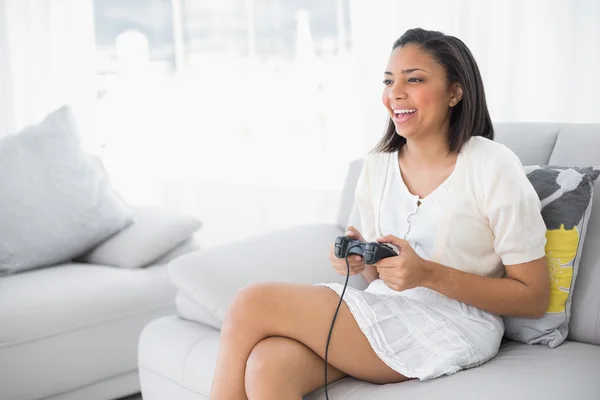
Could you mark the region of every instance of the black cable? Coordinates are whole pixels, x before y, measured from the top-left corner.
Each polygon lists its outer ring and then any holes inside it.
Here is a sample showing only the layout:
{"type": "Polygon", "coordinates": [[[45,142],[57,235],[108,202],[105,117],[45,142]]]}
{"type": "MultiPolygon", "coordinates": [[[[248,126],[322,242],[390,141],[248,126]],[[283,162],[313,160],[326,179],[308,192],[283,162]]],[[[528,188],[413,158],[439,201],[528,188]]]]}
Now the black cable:
{"type": "Polygon", "coordinates": [[[325,367],[324,378],[325,385],[324,386],[326,399],[329,400],[328,393],[327,385],[328,353],[328,349],[334,325],[340,308],[342,303],[343,296],[346,290],[349,279],[350,273],[350,268],[348,258],[350,250],[355,247],[360,247],[360,245],[354,245],[349,248],[346,253],[345,259],[347,267],[347,274],[346,279],[343,290],[340,296],[340,299],[335,312],[330,329],[327,340],[325,354],[324,362],[325,367]]]}

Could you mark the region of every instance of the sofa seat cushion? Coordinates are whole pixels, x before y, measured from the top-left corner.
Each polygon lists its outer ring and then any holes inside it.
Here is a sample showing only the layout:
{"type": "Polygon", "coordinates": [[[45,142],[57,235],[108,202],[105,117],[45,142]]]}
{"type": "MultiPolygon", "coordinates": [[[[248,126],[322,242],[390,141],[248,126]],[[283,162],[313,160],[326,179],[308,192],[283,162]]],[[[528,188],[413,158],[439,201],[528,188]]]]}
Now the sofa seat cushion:
{"type": "MultiPolygon", "coordinates": [[[[330,385],[330,398],[351,400],[432,399],[460,400],[473,399],[503,400],[510,399],[529,399],[562,400],[566,398],[595,399],[600,390],[600,381],[596,375],[600,364],[600,346],[567,341],[555,349],[550,349],[545,346],[524,344],[509,341],[504,343],[496,357],[482,366],[425,382],[413,381],[398,384],[374,385],[351,378],[347,378],[330,385]]],[[[219,332],[215,329],[171,316],[152,321],[144,330],[141,336],[139,352],[139,360],[142,391],[145,400],[156,400],[149,388],[157,386],[154,381],[172,382],[174,387],[179,386],[187,389],[186,393],[196,393],[198,399],[208,399],[218,350],[219,332]]],[[[324,400],[325,396],[322,389],[307,396],[306,400],[324,400]]]]}
{"type": "MultiPolygon", "coordinates": [[[[138,360],[143,399],[159,399],[153,392],[144,389],[146,385],[154,386],[147,378],[157,376],[164,378],[197,394],[199,399],[208,399],[217,356],[219,341],[219,331],[213,328],[174,316],[169,316],[152,321],[144,329],[140,337],[138,360]]],[[[171,396],[165,396],[161,398],[174,398],[171,396]]]]}
{"type": "Polygon", "coordinates": [[[174,301],[176,291],[169,281],[165,264],[132,270],[97,265],[67,264],[12,275],[0,278],[0,399],[24,400],[39,399],[84,399],[115,398],[139,391],[139,382],[137,378],[137,346],[141,331],[151,320],[176,313],[174,301]],[[104,397],[93,393],[105,393],[104,397]]]}
{"type": "Polygon", "coordinates": [[[83,264],[64,264],[58,266],[25,272],[0,278],[0,348],[59,334],[132,316],[169,305],[174,306],[176,291],[169,279],[166,266],[162,265],[141,269],[130,270],[106,266],[83,264]]]}

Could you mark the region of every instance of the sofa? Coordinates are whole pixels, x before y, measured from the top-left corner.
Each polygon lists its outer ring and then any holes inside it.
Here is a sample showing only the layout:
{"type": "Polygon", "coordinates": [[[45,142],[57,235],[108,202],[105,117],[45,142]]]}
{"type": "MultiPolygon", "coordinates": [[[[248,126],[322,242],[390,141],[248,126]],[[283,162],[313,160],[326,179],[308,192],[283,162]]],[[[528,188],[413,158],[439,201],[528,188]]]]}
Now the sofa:
{"type": "Polygon", "coordinates": [[[201,227],[201,222],[192,216],[173,210],[152,206],[134,206],[126,203],[112,185],[99,158],[85,153],[79,143],[80,135],[69,108],[61,108],[36,125],[0,140],[0,400],[110,400],[140,392],[137,368],[137,351],[140,332],[149,321],[176,313],[176,290],[168,275],[167,263],[183,254],[200,248],[195,232],[201,227]]]}
{"type": "Polygon", "coordinates": [[[147,323],[159,317],[171,315],[176,311],[175,301],[176,289],[168,278],[167,263],[185,252],[201,248],[198,241],[192,238],[146,267],[137,269],[123,269],[110,266],[78,262],[68,263],[0,278],[0,400],[33,400],[37,399],[68,400],[106,400],[120,398],[140,391],[137,369],[137,346],[140,333],[147,323]]]}
{"type": "MultiPolygon", "coordinates": [[[[357,159],[349,168],[336,223],[307,225],[265,234],[213,248],[190,253],[172,261],[168,267],[170,277],[178,288],[178,314],[156,319],[147,325],[140,336],[138,359],[143,400],[179,399],[184,400],[208,399],[218,349],[220,324],[235,293],[241,286],[262,281],[281,281],[307,283],[334,281],[343,282],[345,278],[334,273],[328,258],[329,247],[336,236],[344,233],[353,202],[353,196],[362,161],[357,159]]],[[[448,400],[483,399],[489,400],[526,399],[560,400],[567,398],[590,400],[600,398],[600,229],[600,195],[593,197],[592,208],[573,295],[567,340],[557,347],[525,344],[505,338],[496,357],[482,366],[424,382],[412,381],[397,384],[375,385],[349,377],[329,385],[329,399],[431,399],[442,398],[448,400]]],[[[495,127],[497,141],[505,144],[517,154],[524,165],[600,166],[600,124],[516,123],[497,123],[495,127]]],[[[322,388],[304,397],[308,400],[326,399],[322,388]]],[[[366,285],[360,276],[350,278],[350,285],[362,289],[366,285]]]]}

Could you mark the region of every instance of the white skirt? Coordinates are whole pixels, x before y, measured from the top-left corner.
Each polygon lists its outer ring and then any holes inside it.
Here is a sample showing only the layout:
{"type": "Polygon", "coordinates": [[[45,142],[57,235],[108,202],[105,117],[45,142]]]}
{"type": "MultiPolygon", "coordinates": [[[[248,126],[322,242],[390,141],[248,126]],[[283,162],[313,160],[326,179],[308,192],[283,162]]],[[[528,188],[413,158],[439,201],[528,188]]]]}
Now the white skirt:
{"type": "MultiPolygon", "coordinates": [[[[377,356],[391,368],[406,377],[426,380],[455,373],[461,370],[478,366],[493,358],[498,352],[504,329],[501,317],[487,313],[426,288],[421,287],[401,292],[394,291],[379,279],[374,281],[363,291],[347,286],[343,299],[377,356]]],[[[344,286],[336,283],[321,283],[317,285],[326,286],[341,295],[344,286]]]]}

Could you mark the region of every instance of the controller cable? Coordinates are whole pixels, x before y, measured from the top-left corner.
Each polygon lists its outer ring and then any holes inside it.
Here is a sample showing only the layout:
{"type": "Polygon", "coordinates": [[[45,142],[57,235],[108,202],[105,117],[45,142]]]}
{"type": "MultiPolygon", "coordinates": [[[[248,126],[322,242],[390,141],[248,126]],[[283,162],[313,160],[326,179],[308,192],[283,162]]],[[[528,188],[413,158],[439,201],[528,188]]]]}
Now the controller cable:
{"type": "Polygon", "coordinates": [[[350,250],[355,247],[360,247],[360,245],[354,245],[349,248],[346,252],[345,258],[347,269],[347,274],[345,282],[344,287],[340,296],[340,299],[335,312],[334,315],[329,332],[326,345],[324,362],[325,370],[324,374],[324,378],[325,386],[324,384],[325,395],[326,399],[329,400],[327,384],[328,354],[328,350],[334,325],[340,308],[342,303],[343,297],[347,287],[349,279],[350,273],[350,268],[348,259],[350,250]]]}

